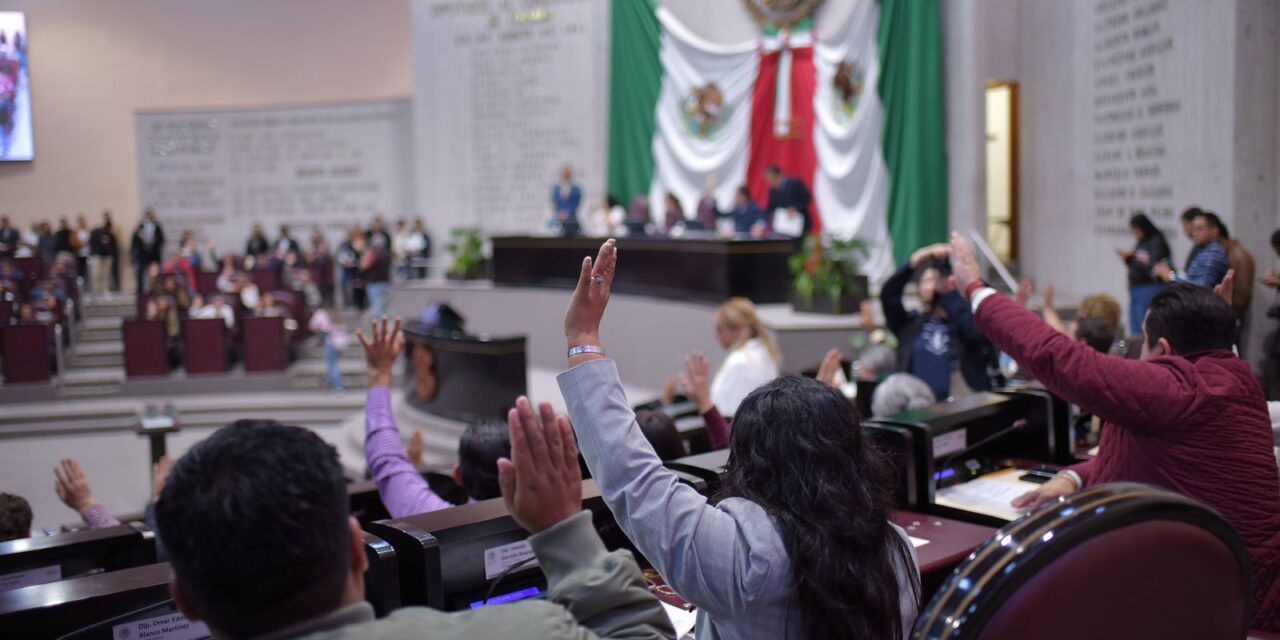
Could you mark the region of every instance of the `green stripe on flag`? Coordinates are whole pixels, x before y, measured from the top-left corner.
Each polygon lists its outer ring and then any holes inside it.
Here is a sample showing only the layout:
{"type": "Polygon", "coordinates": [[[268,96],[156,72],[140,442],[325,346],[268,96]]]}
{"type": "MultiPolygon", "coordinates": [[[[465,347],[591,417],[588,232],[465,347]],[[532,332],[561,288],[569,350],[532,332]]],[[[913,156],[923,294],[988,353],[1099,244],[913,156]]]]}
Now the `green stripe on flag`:
{"type": "Polygon", "coordinates": [[[878,89],[884,110],[883,153],[890,177],[890,191],[887,216],[896,262],[904,262],[916,248],[947,239],[948,213],[947,163],[942,82],[942,57],[938,0],[881,0],[878,40],[881,69],[878,89]]]}
{"type": "Polygon", "coordinates": [[[663,72],[660,60],[661,27],[656,15],[657,0],[615,0],[611,6],[611,74],[608,155],[608,192],[620,200],[624,207],[636,196],[648,194],[654,171],[652,147],[656,125],[655,111],[661,87],[663,72]]]}

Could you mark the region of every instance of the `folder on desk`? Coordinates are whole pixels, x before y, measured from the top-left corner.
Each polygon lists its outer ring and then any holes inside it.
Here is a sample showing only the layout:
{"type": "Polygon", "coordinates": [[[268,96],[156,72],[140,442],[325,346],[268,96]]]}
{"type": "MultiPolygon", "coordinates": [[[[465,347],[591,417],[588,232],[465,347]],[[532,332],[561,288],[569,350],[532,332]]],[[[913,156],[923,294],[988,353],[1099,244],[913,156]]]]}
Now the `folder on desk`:
{"type": "Polygon", "coordinates": [[[1039,487],[1036,483],[1027,482],[1018,479],[1026,472],[1020,469],[1008,469],[985,475],[970,481],[938,490],[934,502],[941,506],[978,513],[1010,521],[1018,519],[1023,515],[1022,511],[1011,506],[1012,500],[1039,487]]]}

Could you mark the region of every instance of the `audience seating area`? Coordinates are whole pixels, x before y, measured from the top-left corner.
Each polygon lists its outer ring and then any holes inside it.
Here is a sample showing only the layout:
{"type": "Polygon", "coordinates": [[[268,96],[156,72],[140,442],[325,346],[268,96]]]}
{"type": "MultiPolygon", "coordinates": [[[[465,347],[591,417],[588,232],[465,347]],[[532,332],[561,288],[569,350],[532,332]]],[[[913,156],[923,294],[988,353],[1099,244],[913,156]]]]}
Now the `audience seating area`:
{"type": "Polygon", "coordinates": [[[14,270],[0,273],[0,357],[3,361],[3,370],[5,384],[46,383],[58,372],[57,344],[60,334],[63,347],[71,343],[74,325],[80,316],[80,278],[74,260],[59,260],[50,265],[38,256],[8,259],[14,270]]]}

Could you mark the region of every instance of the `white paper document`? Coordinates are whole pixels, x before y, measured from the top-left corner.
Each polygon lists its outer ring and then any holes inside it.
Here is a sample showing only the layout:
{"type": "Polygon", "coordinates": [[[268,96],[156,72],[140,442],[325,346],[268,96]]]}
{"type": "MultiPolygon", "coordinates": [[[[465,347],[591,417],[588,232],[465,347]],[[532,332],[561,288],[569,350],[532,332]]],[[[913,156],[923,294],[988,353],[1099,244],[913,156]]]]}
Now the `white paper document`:
{"type": "Polygon", "coordinates": [[[675,630],[675,638],[683,638],[694,630],[696,622],[696,611],[686,611],[662,601],[663,608],[667,614],[675,630]]]}
{"type": "Polygon", "coordinates": [[[1010,521],[1018,519],[1025,513],[1011,506],[1012,500],[1030,491],[1036,489],[1039,485],[1017,479],[1026,472],[1019,469],[1009,469],[977,478],[973,480],[938,491],[935,500],[938,505],[988,515],[1010,521]]]}
{"type": "Polygon", "coordinates": [[[776,234],[800,238],[804,233],[804,217],[800,214],[793,214],[785,209],[776,209],[772,221],[772,226],[773,230],[776,234]]]}
{"type": "Polygon", "coordinates": [[[930,543],[929,540],[912,536],[908,536],[914,548],[918,548],[930,543]]]}

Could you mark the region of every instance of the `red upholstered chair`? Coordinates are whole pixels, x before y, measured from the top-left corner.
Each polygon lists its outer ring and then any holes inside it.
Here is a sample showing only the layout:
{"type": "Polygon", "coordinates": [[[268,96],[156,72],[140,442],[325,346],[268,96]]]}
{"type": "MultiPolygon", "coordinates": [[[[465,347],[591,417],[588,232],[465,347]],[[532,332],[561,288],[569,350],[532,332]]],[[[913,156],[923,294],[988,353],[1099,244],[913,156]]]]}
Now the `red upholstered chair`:
{"type": "Polygon", "coordinates": [[[168,346],[166,342],[165,325],[163,321],[133,320],[124,320],[122,325],[125,371],[127,377],[151,376],[162,376],[170,373],[168,346]]]}
{"type": "Polygon", "coordinates": [[[196,273],[195,289],[197,293],[206,297],[218,293],[217,285],[218,272],[206,272],[202,271],[196,273]]]}
{"type": "Polygon", "coordinates": [[[1250,559],[1235,529],[1216,512],[1184,496],[1137,484],[1114,484],[1086,490],[1007,525],[968,558],[943,585],[916,621],[912,639],[1088,639],[1239,640],[1247,635],[1252,599],[1250,559]]]}
{"type": "Polygon", "coordinates": [[[5,384],[30,383],[48,383],[51,376],[50,357],[52,325],[32,324],[30,325],[11,325],[0,329],[0,351],[3,355],[3,375],[5,384]]]}
{"type": "Polygon", "coordinates": [[[269,371],[284,371],[286,366],[286,351],[284,319],[279,317],[246,317],[241,320],[242,328],[245,370],[250,372],[269,371]]]}
{"type": "Polygon", "coordinates": [[[222,319],[186,319],[184,323],[185,365],[187,373],[220,373],[228,371],[227,347],[228,337],[226,325],[222,319]]]}
{"type": "Polygon", "coordinates": [[[254,269],[248,273],[255,284],[262,292],[278,290],[282,288],[282,282],[280,272],[272,269],[254,269]]]}

